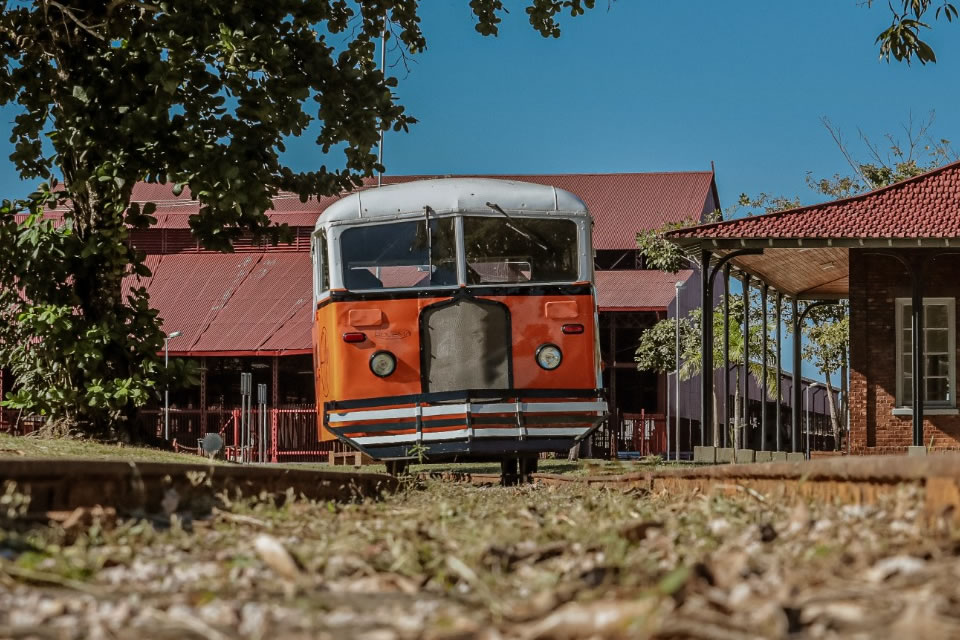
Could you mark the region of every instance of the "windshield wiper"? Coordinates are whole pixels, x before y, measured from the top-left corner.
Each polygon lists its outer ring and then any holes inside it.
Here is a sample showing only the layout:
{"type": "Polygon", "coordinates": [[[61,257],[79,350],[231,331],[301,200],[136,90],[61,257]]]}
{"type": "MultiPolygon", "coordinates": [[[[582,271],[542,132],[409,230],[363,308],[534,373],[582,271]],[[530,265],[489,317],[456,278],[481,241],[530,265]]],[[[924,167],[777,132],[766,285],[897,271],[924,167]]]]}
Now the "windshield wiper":
{"type": "Polygon", "coordinates": [[[538,245],[545,251],[550,251],[551,247],[547,246],[539,235],[505,212],[498,204],[490,202],[486,202],[486,206],[503,215],[508,221],[507,226],[517,233],[538,245]],[[524,227],[523,231],[515,225],[520,225],[524,227]]]}
{"type": "Polygon", "coordinates": [[[433,210],[429,205],[424,206],[425,222],[425,230],[427,238],[427,253],[428,267],[427,276],[432,282],[433,275],[432,252],[432,231],[430,225],[430,215],[433,210]]]}

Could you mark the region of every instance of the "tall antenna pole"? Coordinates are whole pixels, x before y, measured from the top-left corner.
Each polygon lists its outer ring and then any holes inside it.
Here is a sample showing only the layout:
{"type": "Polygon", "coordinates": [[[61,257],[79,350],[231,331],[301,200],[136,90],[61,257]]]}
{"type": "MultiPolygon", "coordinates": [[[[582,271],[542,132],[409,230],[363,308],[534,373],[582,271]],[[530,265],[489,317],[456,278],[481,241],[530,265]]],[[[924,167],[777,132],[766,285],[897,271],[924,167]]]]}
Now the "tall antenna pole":
{"type": "MultiPolygon", "coordinates": [[[[385,45],[386,23],[386,16],[384,16],[384,26],[381,37],[381,47],[380,68],[385,77],[386,74],[385,69],[385,45]]],[[[378,162],[382,168],[383,165],[383,156],[384,134],[383,126],[381,121],[379,136],[378,157],[378,162]]],[[[383,169],[378,174],[378,187],[382,186],[383,169]]]]}

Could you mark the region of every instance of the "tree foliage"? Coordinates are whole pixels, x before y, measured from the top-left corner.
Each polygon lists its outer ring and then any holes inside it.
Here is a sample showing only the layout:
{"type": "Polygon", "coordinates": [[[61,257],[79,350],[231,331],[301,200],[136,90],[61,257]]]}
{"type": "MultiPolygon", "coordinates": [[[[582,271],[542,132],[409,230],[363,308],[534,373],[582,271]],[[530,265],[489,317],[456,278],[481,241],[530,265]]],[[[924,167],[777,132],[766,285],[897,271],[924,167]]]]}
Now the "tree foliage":
{"type": "MultiPolygon", "coordinates": [[[[943,19],[950,23],[959,15],[954,3],[947,0],[889,0],[888,5],[892,14],[892,24],[877,36],[876,42],[880,47],[880,58],[889,61],[892,56],[895,60],[909,63],[915,58],[922,64],[937,62],[935,53],[930,45],[920,37],[922,30],[929,29],[931,25],[925,21],[932,11],[935,20],[943,19]]],[[[873,5],[873,0],[867,0],[867,6],[873,5]]]]}
{"type": "Polygon", "coordinates": [[[665,234],[671,231],[695,225],[716,222],[723,219],[723,213],[718,210],[706,216],[701,220],[689,219],[678,222],[669,222],[655,229],[639,231],[636,236],[637,245],[641,254],[645,256],[647,267],[672,273],[698,265],[696,258],[688,255],[676,244],[666,239],[665,234]]]}
{"type": "MultiPolygon", "coordinates": [[[[406,130],[414,121],[391,94],[397,82],[374,66],[374,51],[382,34],[398,40],[402,51],[418,53],[426,47],[416,0],[270,0],[187,0],[152,2],[141,0],[41,0],[0,2],[0,103],[17,105],[11,160],[22,178],[40,183],[36,192],[22,201],[4,201],[0,207],[0,359],[21,375],[10,406],[65,416],[88,429],[101,430],[148,400],[159,382],[158,357],[164,338],[145,291],[124,286],[124,276],[149,276],[143,255],[129,244],[130,232],[155,225],[154,205],[130,206],[131,192],[136,181],[172,183],[175,195],[187,186],[202,209],[188,221],[194,234],[208,248],[227,250],[244,233],[276,242],[287,238],[287,229],[270,224],[271,198],[285,189],[306,198],[348,191],[379,169],[375,149],[381,129],[406,130]],[[282,162],[287,139],[305,134],[313,124],[323,164],[310,171],[295,171],[282,162]]],[[[527,0],[527,20],[542,36],[558,36],[560,14],[581,15],[595,0],[527,0]]],[[[478,32],[494,36],[505,8],[500,0],[471,0],[478,32]]]]}
{"type": "MultiPolygon", "coordinates": [[[[676,367],[676,318],[665,318],[644,331],[637,346],[634,359],[639,369],[656,371],[662,373],[673,372],[676,367]]],[[[701,310],[696,308],[690,310],[686,316],[680,318],[680,379],[687,380],[700,374],[702,362],[701,345],[701,310]]],[[[742,367],[744,359],[743,320],[744,307],[742,295],[730,293],[730,316],[728,327],[729,362],[731,367],[742,367]]],[[[762,312],[757,305],[751,303],[749,340],[751,373],[759,381],[762,377],[763,325],[762,312]]],[[[720,303],[713,311],[714,336],[713,355],[715,370],[723,370],[723,307],[720,303]]],[[[772,342],[768,340],[767,349],[767,358],[771,368],[777,359],[772,342]]],[[[768,371],[768,388],[773,394],[775,378],[775,369],[772,375],[768,371]]],[[[768,314],[768,335],[772,328],[768,314]]]]}

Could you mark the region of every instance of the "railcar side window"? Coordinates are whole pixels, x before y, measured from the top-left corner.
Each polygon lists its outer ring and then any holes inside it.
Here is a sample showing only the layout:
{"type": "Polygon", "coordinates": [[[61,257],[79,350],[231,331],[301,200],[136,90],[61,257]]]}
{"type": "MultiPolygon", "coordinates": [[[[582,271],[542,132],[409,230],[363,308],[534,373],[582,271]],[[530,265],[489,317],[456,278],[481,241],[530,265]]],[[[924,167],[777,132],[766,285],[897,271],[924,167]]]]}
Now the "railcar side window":
{"type": "Polygon", "coordinates": [[[547,282],[575,282],[578,278],[577,224],[571,220],[534,218],[465,216],[464,221],[464,240],[466,255],[468,284],[547,282]]]}
{"type": "Polygon", "coordinates": [[[318,258],[320,269],[320,282],[321,286],[320,291],[324,292],[329,290],[330,281],[329,274],[328,246],[326,230],[321,230],[318,236],[318,258]]]}
{"type": "Polygon", "coordinates": [[[350,290],[436,286],[457,286],[455,225],[453,218],[430,219],[429,234],[424,220],[358,226],[344,231],[340,240],[343,275],[345,287],[350,290]]]}

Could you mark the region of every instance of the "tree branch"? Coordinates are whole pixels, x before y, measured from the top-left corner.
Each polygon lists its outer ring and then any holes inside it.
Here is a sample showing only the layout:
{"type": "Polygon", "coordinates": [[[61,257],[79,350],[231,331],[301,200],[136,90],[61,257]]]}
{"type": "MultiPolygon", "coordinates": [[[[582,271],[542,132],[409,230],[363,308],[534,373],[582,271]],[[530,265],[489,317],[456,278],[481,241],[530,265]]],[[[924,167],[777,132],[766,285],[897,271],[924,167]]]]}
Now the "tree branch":
{"type": "Polygon", "coordinates": [[[67,17],[78,26],[90,35],[100,40],[105,41],[105,38],[83,22],[67,7],[66,7],[55,0],[46,0],[46,3],[59,9],[63,15],[67,17]]]}
{"type": "Polygon", "coordinates": [[[859,165],[854,161],[842,139],[839,129],[834,128],[830,120],[826,116],[822,116],[821,121],[830,134],[834,141],[837,145],[845,159],[857,175],[863,180],[865,184],[870,184],[870,182],[863,173],[859,165]]]}

